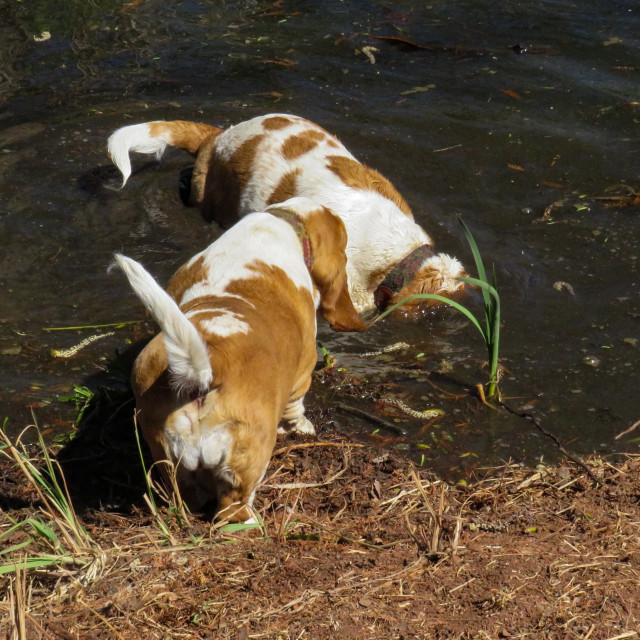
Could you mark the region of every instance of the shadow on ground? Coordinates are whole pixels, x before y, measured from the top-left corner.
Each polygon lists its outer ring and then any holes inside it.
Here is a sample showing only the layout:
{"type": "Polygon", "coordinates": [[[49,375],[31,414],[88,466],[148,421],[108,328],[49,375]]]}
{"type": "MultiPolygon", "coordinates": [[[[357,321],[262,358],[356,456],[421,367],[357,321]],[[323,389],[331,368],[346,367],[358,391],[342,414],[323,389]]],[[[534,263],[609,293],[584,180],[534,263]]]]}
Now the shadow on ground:
{"type": "Polygon", "coordinates": [[[103,509],[129,512],[134,505],[141,505],[146,487],[142,459],[147,469],[151,461],[146,445],[141,437],[139,446],[136,437],[134,417],[135,403],[129,380],[132,367],[136,357],[149,340],[145,339],[135,343],[123,352],[117,354],[108,365],[107,370],[85,380],[83,385],[95,391],[85,407],[77,424],[78,429],[75,436],[58,452],[57,458],[65,478],[71,499],[80,512],[92,509],[103,509]]]}

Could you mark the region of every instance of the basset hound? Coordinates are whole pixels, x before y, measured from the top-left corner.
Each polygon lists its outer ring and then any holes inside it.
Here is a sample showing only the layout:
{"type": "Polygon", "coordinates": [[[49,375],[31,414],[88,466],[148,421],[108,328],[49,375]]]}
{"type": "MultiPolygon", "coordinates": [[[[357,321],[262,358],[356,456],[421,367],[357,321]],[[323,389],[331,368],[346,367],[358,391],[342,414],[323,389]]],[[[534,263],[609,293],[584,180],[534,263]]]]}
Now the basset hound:
{"type": "MultiPolygon", "coordinates": [[[[348,239],[342,220],[325,207],[300,196],[246,216],[176,272],[165,291],[138,262],[117,253],[115,257],[136,294],[151,313],[161,329],[136,358],[132,375],[138,421],[155,461],[169,460],[174,466],[181,495],[192,509],[205,509],[231,521],[250,521],[253,497],[269,463],[279,424],[284,429],[312,435],[315,429],[304,415],[304,400],[316,361],[316,309],[336,331],[361,331],[365,328],[348,295],[345,248],[348,239]]],[[[160,465],[168,481],[166,465],[160,465]]]]}
{"type": "Polygon", "coordinates": [[[407,203],[390,182],[378,172],[357,161],[338,139],[310,121],[293,115],[271,114],[249,120],[223,130],[206,124],[183,121],[157,121],[123,127],[113,132],[108,142],[109,154],[126,181],[131,173],[129,151],[160,156],[167,146],[182,148],[196,156],[190,191],[190,203],[198,207],[206,220],[214,220],[226,228],[248,213],[296,196],[303,196],[329,208],[344,221],[347,231],[347,271],[350,295],[356,309],[360,312],[377,307],[380,311],[412,294],[427,293],[450,297],[464,287],[457,277],[467,275],[457,258],[434,251],[431,238],[415,221],[407,203]]]}

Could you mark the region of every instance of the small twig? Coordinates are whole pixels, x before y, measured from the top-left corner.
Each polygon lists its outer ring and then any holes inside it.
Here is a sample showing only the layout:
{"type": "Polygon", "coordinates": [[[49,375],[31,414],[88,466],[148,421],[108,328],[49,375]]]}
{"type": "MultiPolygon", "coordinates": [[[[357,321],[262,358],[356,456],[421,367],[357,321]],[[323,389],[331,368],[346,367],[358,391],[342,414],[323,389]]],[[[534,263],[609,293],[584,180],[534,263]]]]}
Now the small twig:
{"type": "Polygon", "coordinates": [[[474,577],[473,577],[461,584],[449,590],[449,594],[453,593],[458,590],[466,586],[467,586],[473,582],[478,578],[474,577]]]}
{"type": "Polygon", "coordinates": [[[314,488],[329,485],[342,476],[348,470],[348,466],[345,466],[326,481],[315,483],[307,483],[301,482],[278,484],[269,484],[265,483],[260,486],[278,489],[284,489],[288,490],[295,489],[314,488]]]}
{"type": "Polygon", "coordinates": [[[310,443],[306,443],[296,444],[280,448],[272,453],[272,456],[274,456],[289,452],[297,449],[301,449],[320,446],[333,447],[363,447],[366,445],[355,443],[341,443],[319,442],[312,442],[310,443]]]}
{"type": "Polygon", "coordinates": [[[7,634],[7,638],[26,638],[26,630],[25,621],[27,613],[26,578],[26,555],[24,559],[25,565],[22,569],[16,562],[16,567],[14,580],[9,586],[9,620],[11,627],[11,633],[7,634]]]}
{"type": "Polygon", "coordinates": [[[630,427],[624,431],[618,434],[614,439],[617,440],[631,432],[639,426],[640,426],[640,420],[638,420],[630,427]]]}
{"type": "MultiPolygon", "coordinates": [[[[27,612],[26,615],[30,621],[40,632],[45,639],[55,640],[55,637],[48,632],[34,617],[31,613],[27,612]]],[[[71,638],[71,640],[77,640],[77,637],[69,635],[67,636],[60,636],[66,639],[71,638]]],[[[49,627],[52,625],[48,624],[46,625],[49,627]]],[[[28,636],[19,636],[25,638],[28,636]]]]}
{"type": "Polygon", "coordinates": [[[634,631],[628,631],[630,632],[625,632],[619,635],[607,638],[607,640],[620,640],[628,638],[638,637],[638,632],[634,631]]]}
{"type": "Polygon", "coordinates": [[[492,409],[496,409],[497,407],[488,402],[484,391],[483,385],[479,383],[479,384],[476,385],[476,389],[480,400],[484,405],[492,409]]]}
{"type": "Polygon", "coordinates": [[[407,435],[407,431],[403,428],[362,410],[343,403],[339,403],[334,406],[339,409],[349,412],[364,418],[400,435],[407,435]]]}
{"type": "Polygon", "coordinates": [[[140,321],[126,321],[102,324],[88,325],[69,326],[53,327],[46,327],[41,329],[46,332],[57,331],[78,330],[91,329],[95,329],[111,327],[120,328],[126,325],[135,324],[140,321]]]}
{"type": "Polygon", "coordinates": [[[499,405],[511,413],[517,416],[525,419],[532,423],[540,432],[548,438],[551,439],[566,458],[583,469],[594,483],[603,487],[603,483],[597,478],[586,464],[570,453],[565,448],[554,434],[546,430],[536,419],[532,414],[518,411],[509,406],[502,401],[499,401],[499,405]]]}
{"type": "Polygon", "coordinates": [[[434,150],[433,149],[433,153],[437,153],[451,150],[462,147],[462,144],[458,144],[450,146],[434,150]]]}

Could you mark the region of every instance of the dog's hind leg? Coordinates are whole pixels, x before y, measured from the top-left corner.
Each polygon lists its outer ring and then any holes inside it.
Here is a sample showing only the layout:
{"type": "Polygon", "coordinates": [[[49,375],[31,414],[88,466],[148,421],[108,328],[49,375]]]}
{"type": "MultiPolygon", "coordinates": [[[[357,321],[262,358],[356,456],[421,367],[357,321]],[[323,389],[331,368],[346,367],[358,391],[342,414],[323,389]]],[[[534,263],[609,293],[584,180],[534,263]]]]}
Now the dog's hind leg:
{"type": "Polygon", "coordinates": [[[313,425],[304,415],[304,406],[303,402],[304,396],[290,400],[281,419],[287,424],[278,428],[278,433],[298,432],[296,433],[311,435],[315,434],[315,429],[313,425]]]}

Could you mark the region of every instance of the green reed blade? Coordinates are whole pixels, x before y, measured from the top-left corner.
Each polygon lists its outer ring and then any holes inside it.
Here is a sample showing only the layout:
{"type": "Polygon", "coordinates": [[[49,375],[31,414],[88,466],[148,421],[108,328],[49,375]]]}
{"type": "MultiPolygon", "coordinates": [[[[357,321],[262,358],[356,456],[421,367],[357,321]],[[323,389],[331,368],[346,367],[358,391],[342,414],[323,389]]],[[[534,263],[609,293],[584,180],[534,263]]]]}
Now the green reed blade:
{"type": "Polygon", "coordinates": [[[437,300],[455,308],[466,316],[480,332],[485,340],[486,340],[485,332],[473,314],[469,310],[459,303],[455,301],[436,294],[414,294],[393,305],[380,314],[375,320],[375,322],[387,316],[393,311],[407,302],[412,300],[423,299],[430,299],[437,300]]]}

